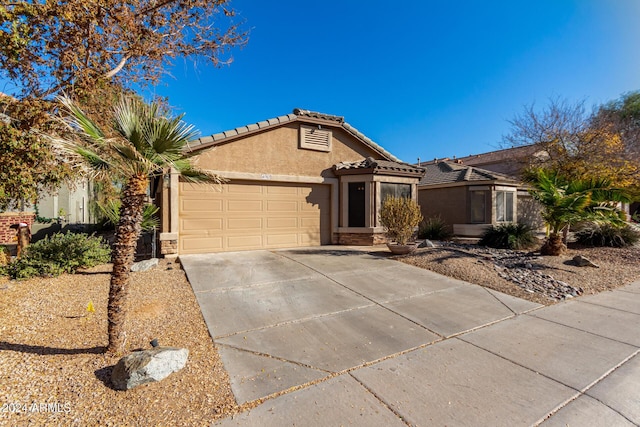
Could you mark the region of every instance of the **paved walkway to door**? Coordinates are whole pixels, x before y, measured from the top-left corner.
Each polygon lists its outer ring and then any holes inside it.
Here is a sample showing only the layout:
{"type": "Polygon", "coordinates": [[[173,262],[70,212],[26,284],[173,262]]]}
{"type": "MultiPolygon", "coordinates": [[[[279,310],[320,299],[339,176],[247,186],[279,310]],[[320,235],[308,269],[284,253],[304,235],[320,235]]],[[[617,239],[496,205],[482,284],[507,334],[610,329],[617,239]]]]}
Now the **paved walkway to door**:
{"type": "Polygon", "coordinates": [[[222,426],[320,426],[349,425],[378,426],[535,425],[547,419],[544,425],[640,425],[640,281],[624,288],[545,307],[395,261],[376,251],[336,246],[278,251],[258,251],[181,256],[181,261],[232,382],[232,389],[239,403],[265,398],[265,402],[250,411],[217,423],[222,426]]]}

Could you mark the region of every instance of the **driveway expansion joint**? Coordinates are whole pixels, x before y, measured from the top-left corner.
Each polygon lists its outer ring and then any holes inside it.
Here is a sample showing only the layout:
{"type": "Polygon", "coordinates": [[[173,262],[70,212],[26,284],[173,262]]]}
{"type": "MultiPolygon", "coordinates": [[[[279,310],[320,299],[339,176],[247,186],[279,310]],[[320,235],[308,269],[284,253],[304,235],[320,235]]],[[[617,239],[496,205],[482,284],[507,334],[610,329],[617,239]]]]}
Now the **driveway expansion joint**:
{"type": "Polygon", "coordinates": [[[368,304],[360,306],[347,308],[348,309],[340,310],[334,312],[317,314],[301,318],[283,321],[264,326],[230,333],[221,335],[217,335],[212,338],[215,340],[221,339],[253,332],[265,330],[281,326],[307,322],[311,320],[325,318],[355,311],[374,306],[376,304],[368,304]]]}
{"type": "MultiPolygon", "coordinates": [[[[590,331],[573,326],[569,324],[563,323],[559,321],[553,320],[538,316],[534,313],[532,314],[526,313],[526,315],[541,320],[569,328],[605,339],[622,344],[636,348],[640,348],[637,344],[632,343],[613,338],[609,336],[603,335],[590,331]]],[[[633,313],[629,314],[634,314],[640,318],[640,315],[633,313]]],[[[609,307],[602,307],[605,308],[611,308],[609,307]]],[[[590,305],[595,305],[594,303],[590,305]]]]}
{"type": "Polygon", "coordinates": [[[390,405],[380,396],[372,389],[366,385],[361,381],[350,373],[349,371],[348,375],[352,378],[369,393],[384,407],[394,414],[404,423],[408,426],[411,426],[411,423],[401,414],[390,405]]]}
{"type": "MultiPolygon", "coordinates": [[[[615,408],[595,396],[588,394],[591,389],[604,380],[615,371],[620,368],[640,353],[640,349],[639,349],[618,364],[603,374],[602,376],[595,380],[590,384],[586,386],[581,390],[578,390],[576,394],[559,405],[551,411],[544,417],[536,422],[534,426],[538,426],[561,410],[572,402],[583,396],[586,396],[597,401],[628,421],[632,424],[637,424],[632,420],[615,408]]],[[[567,385],[569,387],[575,390],[576,389],[567,385]]]]}

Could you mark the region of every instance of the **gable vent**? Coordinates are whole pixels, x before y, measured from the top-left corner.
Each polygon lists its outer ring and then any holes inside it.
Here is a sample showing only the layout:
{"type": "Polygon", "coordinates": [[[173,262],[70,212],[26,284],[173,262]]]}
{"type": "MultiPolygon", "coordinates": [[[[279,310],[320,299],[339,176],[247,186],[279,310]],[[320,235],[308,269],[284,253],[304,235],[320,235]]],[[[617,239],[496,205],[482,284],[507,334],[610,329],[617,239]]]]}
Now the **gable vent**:
{"type": "Polygon", "coordinates": [[[300,148],[326,152],[331,151],[332,133],[330,130],[320,129],[318,127],[302,126],[300,128],[300,148]]]}

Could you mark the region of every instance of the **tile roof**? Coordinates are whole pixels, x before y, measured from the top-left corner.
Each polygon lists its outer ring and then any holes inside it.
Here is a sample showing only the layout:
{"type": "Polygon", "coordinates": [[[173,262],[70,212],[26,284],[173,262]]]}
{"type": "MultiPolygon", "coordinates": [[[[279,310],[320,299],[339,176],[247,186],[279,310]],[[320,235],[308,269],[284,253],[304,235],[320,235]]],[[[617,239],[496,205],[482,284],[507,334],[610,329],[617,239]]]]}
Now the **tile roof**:
{"type": "Polygon", "coordinates": [[[507,175],[478,168],[463,164],[445,161],[438,161],[431,163],[421,165],[427,171],[418,185],[427,185],[448,184],[469,182],[490,181],[500,181],[504,182],[519,183],[507,175]]]}
{"type": "Polygon", "coordinates": [[[356,171],[360,172],[366,170],[371,170],[372,173],[380,173],[403,174],[420,176],[425,173],[425,169],[421,167],[417,167],[406,163],[393,161],[374,159],[369,157],[360,161],[352,162],[342,162],[333,166],[334,171],[356,171]]]}
{"type": "Polygon", "coordinates": [[[525,145],[523,146],[513,147],[489,152],[461,157],[457,159],[466,164],[475,165],[480,165],[486,163],[490,163],[506,161],[512,161],[519,157],[535,155],[534,154],[541,149],[535,145],[525,145]]]}
{"type": "Polygon", "coordinates": [[[291,114],[284,115],[239,127],[194,140],[188,143],[188,150],[190,151],[202,149],[222,142],[235,137],[296,121],[312,121],[316,123],[323,120],[327,125],[340,127],[388,159],[392,161],[400,162],[400,160],[396,157],[352,126],[344,121],[344,117],[326,114],[303,109],[295,108],[291,114]]]}

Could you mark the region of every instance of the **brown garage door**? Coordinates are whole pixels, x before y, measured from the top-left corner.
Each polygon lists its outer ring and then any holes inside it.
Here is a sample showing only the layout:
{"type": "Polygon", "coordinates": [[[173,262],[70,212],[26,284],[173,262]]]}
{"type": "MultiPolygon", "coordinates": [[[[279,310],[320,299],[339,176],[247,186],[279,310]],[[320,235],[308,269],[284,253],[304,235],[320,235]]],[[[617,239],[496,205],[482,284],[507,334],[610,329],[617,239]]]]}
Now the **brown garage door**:
{"type": "Polygon", "coordinates": [[[314,246],[331,243],[330,186],[321,184],[298,184],[270,183],[235,180],[216,188],[208,186],[180,183],[179,232],[179,251],[184,254],[195,253],[306,246],[314,246]]]}

